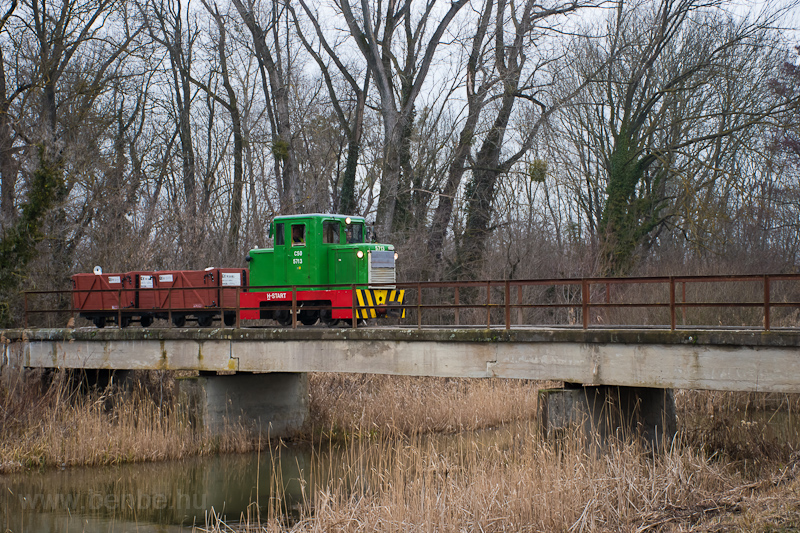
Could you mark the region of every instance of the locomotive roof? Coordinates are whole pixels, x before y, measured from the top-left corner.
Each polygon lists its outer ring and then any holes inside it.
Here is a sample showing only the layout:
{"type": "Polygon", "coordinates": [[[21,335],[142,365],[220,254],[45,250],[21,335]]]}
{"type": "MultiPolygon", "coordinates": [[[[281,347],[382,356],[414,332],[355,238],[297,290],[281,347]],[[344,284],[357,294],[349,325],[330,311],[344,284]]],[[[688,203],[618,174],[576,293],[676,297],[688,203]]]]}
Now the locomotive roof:
{"type": "Polygon", "coordinates": [[[344,219],[348,217],[354,220],[361,221],[365,221],[364,217],[359,216],[355,215],[331,214],[317,213],[311,213],[307,214],[279,215],[275,217],[274,216],[274,220],[283,219],[307,218],[318,217],[344,219]]]}

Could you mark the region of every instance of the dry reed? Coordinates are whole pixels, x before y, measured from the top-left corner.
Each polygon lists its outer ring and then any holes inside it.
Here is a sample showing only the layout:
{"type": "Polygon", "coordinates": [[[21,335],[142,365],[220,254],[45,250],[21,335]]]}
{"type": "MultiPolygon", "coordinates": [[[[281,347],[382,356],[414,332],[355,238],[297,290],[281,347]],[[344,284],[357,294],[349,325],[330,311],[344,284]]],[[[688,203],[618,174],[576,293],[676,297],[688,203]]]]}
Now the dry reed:
{"type": "MultiPolygon", "coordinates": [[[[535,421],[538,384],[501,380],[463,380],[319,374],[310,378],[312,418],[317,426],[331,428],[316,445],[318,455],[328,446],[345,448],[340,464],[311,461],[313,489],[307,488],[305,504],[297,510],[277,496],[268,510],[254,506],[239,524],[223,524],[212,516],[206,529],[217,531],[236,529],[267,531],[640,531],[729,530],[782,531],[800,527],[800,442],[795,418],[800,406],[799,396],[680,391],[676,395],[681,433],[672,447],[655,457],[635,443],[615,441],[600,454],[586,447],[585,436],[575,433],[555,442],[543,439],[535,421]],[[512,429],[486,433],[487,439],[466,438],[463,432],[502,424],[512,429]],[[458,433],[444,438],[437,433],[458,433]]],[[[3,374],[0,389],[0,461],[4,470],[25,466],[99,464],[181,458],[190,455],[252,449],[260,446],[243,426],[234,424],[222,441],[195,434],[188,413],[177,404],[169,376],[148,374],[131,390],[104,389],[80,394],[58,372],[49,385],[46,374],[3,374]]],[[[272,487],[285,486],[281,468],[273,468],[272,487]]],[[[282,458],[271,450],[262,457],[278,466],[282,458]]]]}
{"type": "Polygon", "coordinates": [[[483,380],[446,378],[341,374],[311,374],[309,386],[311,392],[310,405],[314,427],[332,431],[337,436],[389,435],[433,432],[448,433],[497,426],[513,420],[529,419],[536,415],[538,393],[543,383],[526,380],[488,379],[483,380]]]}
{"type": "MultiPolygon", "coordinates": [[[[512,431],[502,432],[496,439],[482,442],[456,436],[445,444],[421,435],[388,438],[348,440],[341,465],[329,465],[326,471],[311,474],[320,479],[317,490],[308,495],[307,504],[289,521],[281,500],[272,501],[274,508],[251,511],[240,523],[225,523],[213,516],[204,530],[215,532],[236,530],[312,532],[325,531],[497,531],[722,531],[736,529],[767,531],[776,524],[792,527],[800,526],[800,485],[794,476],[800,472],[800,462],[784,466],[778,474],[754,483],[745,481],[738,472],[679,439],[668,452],[654,457],[635,443],[614,442],[601,453],[587,444],[583,435],[574,433],[557,442],[544,441],[535,424],[518,423],[512,431]]],[[[270,483],[279,488],[284,481],[277,475],[270,483]]]]}
{"type": "MultiPolygon", "coordinates": [[[[270,509],[254,509],[237,524],[225,523],[212,516],[204,530],[215,532],[235,530],[313,532],[322,531],[693,531],[795,531],[800,525],[800,441],[793,421],[800,406],[800,396],[790,395],[678,391],[676,397],[681,432],[664,454],[653,455],[634,442],[613,442],[602,451],[577,431],[556,442],[543,439],[540,427],[525,417],[535,410],[537,384],[435,379],[324,375],[312,377],[312,400],[319,418],[339,427],[328,433],[328,445],[345,447],[341,465],[312,461],[310,468],[316,489],[308,492],[305,506],[297,512],[277,498],[270,509]],[[484,440],[457,434],[443,444],[441,439],[413,431],[411,421],[426,430],[463,431],[480,427],[481,416],[499,420],[516,418],[509,431],[489,432],[484,440]],[[488,399],[497,400],[491,408],[478,406],[488,399]],[[336,439],[342,433],[355,438],[336,439]]],[[[286,481],[275,477],[271,482],[276,489],[286,481]]]]}
{"type": "Polygon", "coordinates": [[[16,371],[7,368],[0,381],[0,429],[0,472],[49,466],[106,465],[130,462],[157,461],[224,451],[248,451],[254,448],[254,436],[242,423],[231,423],[230,429],[222,438],[195,431],[188,410],[175,401],[172,378],[161,373],[141,373],[125,388],[112,385],[86,392],[75,375],[66,372],[16,371]],[[154,376],[159,392],[152,390],[154,376]]]}

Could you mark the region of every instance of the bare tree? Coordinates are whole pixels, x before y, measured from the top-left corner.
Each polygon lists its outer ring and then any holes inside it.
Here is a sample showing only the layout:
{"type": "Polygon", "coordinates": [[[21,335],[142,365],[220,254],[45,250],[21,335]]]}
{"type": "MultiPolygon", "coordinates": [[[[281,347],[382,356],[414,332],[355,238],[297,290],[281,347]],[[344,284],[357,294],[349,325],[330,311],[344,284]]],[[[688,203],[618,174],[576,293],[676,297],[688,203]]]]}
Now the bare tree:
{"type": "Polygon", "coordinates": [[[227,33],[224,20],[216,4],[212,8],[206,0],[202,0],[203,5],[213,18],[216,24],[218,32],[217,43],[217,51],[221,81],[227,95],[227,99],[221,97],[207,84],[197,80],[190,76],[190,80],[206,92],[210,98],[222,105],[230,113],[234,144],[233,156],[234,160],[233,181],[229,207],[228,245],[230,251],[238,250],[242,212],[243,180],[243,165],[244,139],[241,116],[238,103],[238,98],[232,84],[228,66],[227,33]]]}
{"type": "Polygon", "coordinates": [[[371,73],[369,66],[364,69],[359,82],[353,72],[353,68],[346,66],[340,56],[329,42],[320,24],[318,13],[312,10],[305,1],[300,0],[300,4],[311,23],[320,46],[346,83],[355,100],[354,105],[349,109],[343,106],[343,100],[336,89],[330,67],[304,34],[299,20],[294,10],[289,6],[293,15],[298,34],[305,48],[320,68],[339,126],[345,131],[347,138],[347,151],[345,169],[342,175],[337,205],[333,208],[339,213],[355,213],[357,208],[355,188],[357,169],[363,131],[365,109],[371,73]]]}
{"type": "Polygon", "coordinates": [[[300,204],[296,159],[290,113],[289,62],[282,57],[281,52],[282,44],[279,40],[279,18],[283,8],[279,0],[272,0],[268,17],[268,24],[264,27],[257,18],[254,0],[247,0],[247,5],[241,0],[233,0],[234,5],[251,33],[256,57],[260,67],[264,93],[266,98],[273,135],[272,149],[275,168],[275,174],[280,194],[280,210],[285,213],[294,213],[300,204]]]}
{"type": "Polygon", "coordinates": [[[400,191],[403,156],[411,130],[416,102],[432,64],[437,49],[448,27],[467,0],[452,1],[428,37],[426,33],[427,28],[433,24],[432,15],[436,10],[436,0],[429,0],[420,14],[413,13],[411,1],[400,3],[393,0],[386,3],[384,12],[380,12],[381,6],[374,12],[366,0],[362,0],[358,17],[354,13],[349,0],[342,0],[339,4],[351,34],[371,70],[379,97],[384,130],[384,166],[376,219],[376,225],[382,237],[395,230],[395,211],[400,191]],[[402,49],[398,49],[399,32],[403,37],[402,49]]]}
{"type": "Polygon", "coordinates": [[[676,226],[688,231],[722,186],[737,175],[737,163],[750,148],[747,133],[761,128],[797,104],[797,100],[778,102],[766,96],[766,83],[774,66],[777,33],[773,30],[782,12],[771,11],[754,20],[739,19],[724,12],[720,4],[694,0],[663,0],[657,3],[621,4],[600,39],[585,39],[575,52],[584,66],[578,76],[580,83],[590,80],[581,98],[584,105],[572,107],[564,117],[573,132],[573,143],[586,172],[587,201],[591,199],[600,247],[600,267],[603,274],[624,274],[633,266],[636,253],[647,249],[662,230],[676,226]]]}
{"type": "Polygon", "coordinates": [[[201,232],[196,228],[197,208],[197,174],[191,115],[193,95],[191,77],[194,44],[199,34],[197,27],[192,27],[189,5],[184,5],[180,0],[150,0],[142,9],[150,37],[166,51],[169,62],[169,74],[171,81],[171,89],[177,122],[178,139],[180,146],[182,190],[185,201],[186,211],[181,219],[182,223],[178,231],[180,240],[185,240],[183,248],[190,261],[195,254],[201,232]]]}
{"type": "Polygon", "coordinates": [[[529,150],[540,129],[550,115],[572,95],[547,95],[545,89],[551,80],[540,72],[555,59],[547,54],[537,55],[530,65],[527,60],[535,55],[529,51],[529,43],[536,39],[544,39],[551,23],[560,17],[578,9],[583,5],[576,2],[558,2],[544,6],[530,0],[518,6],[501,0],[495,4],[490,1],[486,3],[473,44],[467,69],[468,113],[445,190],[434,218],[429,248],[434,254],[441,244],[450,214],[452,197],[466,169],[466,163],[476,136],[477,116],[484,110],[490,89],[496,87],[498,92],[490,98],[496,103],[495,114],[471,163],[471,180],[466,188],[467,216],[457,260],[457,268],[465,275],[478,275],[491,229],[492,205],[498,178],[508,172],[529,150]],[[504,158],[504,142],[515,105],[520,99],[534,106],[526,111],[528,126],[515,150],[504,158]],[[493,9],[494,13],[493,45],[481,53],[493,9]],[[491,77],[476,91],[475,80],[478,68],[491,71],[491,77]]]}
{"type": "MultiPolygon", "coordinates": [[[[19,171],[19,164],[14,155],[17,150],[14,146],[15,142],[10,111],[11,104],[32,86],[31,82],[17,82],[17,87],[7,87],[7,78],[15,79],[6,72],[6,58],[3,52],[5,46],[0,46],[0,228],[15,221],[17,215],[15,203],[17,178],[19,171]]],[[[18,5],[17,0],[13,0],[0,20],[0,36],[7,32],[7,24],[18,5]]],[[[0,43],[9,43],[10,39],[4,37],[0,43]]]]}

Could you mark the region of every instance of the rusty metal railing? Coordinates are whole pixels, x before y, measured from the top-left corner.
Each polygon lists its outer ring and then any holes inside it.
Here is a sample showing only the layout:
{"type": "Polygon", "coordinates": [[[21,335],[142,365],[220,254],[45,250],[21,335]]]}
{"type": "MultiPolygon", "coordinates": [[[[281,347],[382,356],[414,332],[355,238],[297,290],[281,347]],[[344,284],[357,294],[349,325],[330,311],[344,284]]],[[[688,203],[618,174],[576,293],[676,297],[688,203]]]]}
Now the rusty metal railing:
{"type": "MultiPolygon", "coordinates": [[[[397,283],[391,286],[405,291],[404,304],[358,305],[354,284],[316,285],[312,289],[352,290],[351,301],[349,306],[305,305],[298,299],[298,292],[309,291],[310,287],[286,286],[214,287],[201,290],[236,291],[235,305],[185,309],[141,309],[123,305],[123,294],[141,289],[124,288],[101,291],[78,290],[62,291],[29,291],[24,294],[25,327],[29,326],[33,315],[64,313],[74,317],[82,311],[74,306],[76,294],[106,292],[116,294],[117,308],[102,311],[115,316],[117,324],[143,313],[166,313],[168,322],[172,324],[173,314],[211,313],[223,318],[226,313],[235,313],[235,327],[241,327],[241,312],[262,309],[242,306],[240,296],[243,291],[283,291],[292,293],[291,301],[269,308],[274,311],[287,311],[291,318],[291,328],[297,328],[299,311],[330,311],[347,308],[354,318],[358,309],[385,309],[405,312],[405,319],[391,319],[392,323],[421,328],[447,325],[458,327],[482,327],[507,330],[513,327],[532,326],[570,327],[586,329],[600,327],[657,327],[674,330],[684,327],[732,327],[768,331],[775,328],[800,329],[800,274],[778,274],[774,275],[637,277],[625,278],[593,278],[425,282],[397,283]],[[32,307],[31,300],[55,294],[61,303],[54,307],[32,307]],[[69,305],[64,305],[64,295],[68,295],[69,305]]],[[[174,291],[197,289],[192,287],[170,287],[168,299],[174,291]]],[[[350,326],[357,329],[359,320],[353,318],[350,326]]]]}

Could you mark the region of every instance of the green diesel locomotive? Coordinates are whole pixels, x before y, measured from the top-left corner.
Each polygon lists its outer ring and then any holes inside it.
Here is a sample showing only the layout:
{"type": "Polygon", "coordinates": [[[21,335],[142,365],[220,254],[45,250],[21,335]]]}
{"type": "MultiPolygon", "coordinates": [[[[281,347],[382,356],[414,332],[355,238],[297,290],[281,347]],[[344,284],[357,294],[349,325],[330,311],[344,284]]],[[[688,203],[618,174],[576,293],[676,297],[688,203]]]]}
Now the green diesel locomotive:
{"type": "Polygon", "coordinates": [[[247,257],[250,273],[248,290],[240,295],[241,319],[274,319],[284,326],[290,324],[292,299],[294,294],[298,321],[308,325],[321,321],[330,326],[341,320],[352,320],[354,308],[358,319],[402,316],[401,310],[390,307],[402,304],[403,291],[395,289],[397,254],[393,245],[369,242],[368,230],[363,217],[327,214],[277,216],[270,225],[269,234],[274,243],[272,248],[257,248],[250,251],[247,257]]]}

